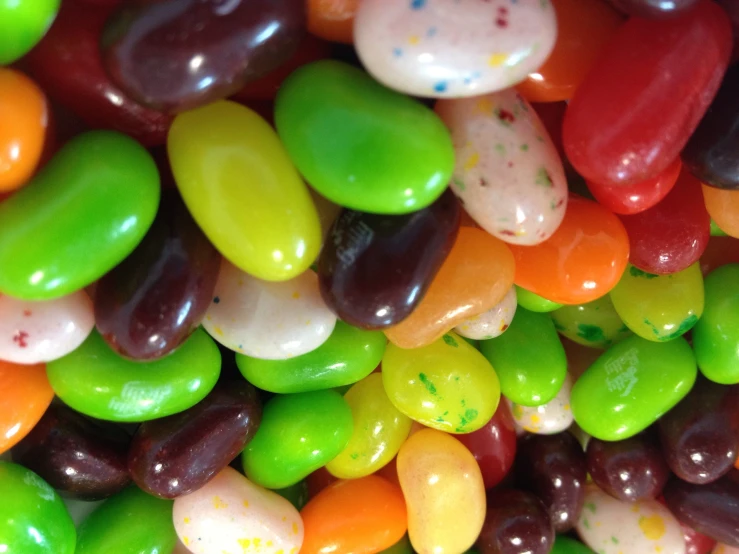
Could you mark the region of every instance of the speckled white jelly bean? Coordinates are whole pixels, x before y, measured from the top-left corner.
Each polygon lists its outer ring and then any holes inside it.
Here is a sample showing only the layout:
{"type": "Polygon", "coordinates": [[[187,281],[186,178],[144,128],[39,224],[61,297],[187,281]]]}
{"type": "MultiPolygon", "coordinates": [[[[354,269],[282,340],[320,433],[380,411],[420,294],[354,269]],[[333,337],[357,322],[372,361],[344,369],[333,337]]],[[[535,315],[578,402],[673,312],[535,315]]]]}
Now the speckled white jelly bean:
{"type": "Polygon", "coordinates": [[[511,287],[499,304],[487,311],[473,317],[465,321],[454,329],[460,335],[467,338],[477,340],[484,340],[494,338],[501,335],[509,326],[515,314],[517,304],[515,287],[511,287]]]}
{"type": "Polygon", "coordinates": [[[570,405],[571,378],[567,375],[559,392],[550,402],[536,407],[527,407],[511,402],[510,407],[515,423],[527,432],[546,435],[559,433],[569,428],[574,420],[570,405]]]}
{"type": "Polygon", "coordinates": [[[310,270],[289,281],[277,282],[262,281],[243,272],[225,260],[222,264],[213,299],[204,319],[203,326],[212,337],[231,350],[253,357],[265,359],[285,359],[304,354],[317,348],[327,340],[336,323],[336,316],[328,309],[320,295],[317,276],[310,270]]]}
{"type": "Polygon", "coordinates": [[[363,0],[359,4],[354,26],[355,46],[364,66],[379,81],[392,88],[412,95],[449,98],[475,96],[507,88],[523,80],[546,60],[555,43],[557,30],[555,13],[549,0],[363,0]]]}

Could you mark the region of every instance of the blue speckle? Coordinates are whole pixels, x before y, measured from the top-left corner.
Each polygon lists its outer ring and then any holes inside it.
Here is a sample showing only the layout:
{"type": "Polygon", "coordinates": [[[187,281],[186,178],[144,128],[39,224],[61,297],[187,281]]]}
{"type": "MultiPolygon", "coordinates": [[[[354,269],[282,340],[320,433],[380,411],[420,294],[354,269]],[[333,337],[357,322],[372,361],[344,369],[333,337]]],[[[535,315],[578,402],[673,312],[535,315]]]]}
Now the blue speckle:
{"type": "Polygon", "coordinates": [[[427,31],[426,35],[428,36],[426,37],[432,37],[436,35],[438,31],[437,27],[430,27],[427,31]]]}
{"type": "Polygon", "coordinates": [[[410,7],[414,10],[418,10],[422,9],[425,5],[426,4],[426,0],[411,0],[410,7]]]}
{"type": "Polygon", "coordinates": [[[401,57],[403,52],[401,48],[394,48],[393,51],[393,55],[396,57],[401,57]]]}
{"type": "Polygon", "coordinates": [[[448,83],[445,81],[440,81],[435,84],[433,88],[435,92],[442,93],[446,91],[448,87],[448,83]]]}
{"type": "Polygon", "coordinates": [[[243,350],[243,345],[241,344],[239,344],[238,347],[240,350],[243,350]]]}
{"type": "Polygon", "coordinates": [[[213,298],[213,303],[215,304],[219,304],[220,302],[220,298],[217,296],[213,298]]]}

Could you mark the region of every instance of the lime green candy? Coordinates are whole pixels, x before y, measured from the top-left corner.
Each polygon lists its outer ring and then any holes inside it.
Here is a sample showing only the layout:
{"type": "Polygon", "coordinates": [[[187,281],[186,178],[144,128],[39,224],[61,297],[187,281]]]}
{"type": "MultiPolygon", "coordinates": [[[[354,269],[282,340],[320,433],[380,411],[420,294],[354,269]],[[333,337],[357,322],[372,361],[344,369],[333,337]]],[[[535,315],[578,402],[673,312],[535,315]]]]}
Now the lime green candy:
{"type": "Polygon", "coordinates": [[[595,554],[593,551],[582,543],[574,539],[564,536],[557,536],[550,554],[595,554]]]}
{"type": "Polygon", "coordinates": [[[57,15],[61,0],[0,0],[0,65],[9,65],[23,56],[33,48],[46,33],[57,15]]]}
{"type": "Polygon", "coordinates": [[[143,147],[129,137],[112,131],[91,131],[78,136],[68,142],[30,183],[0,205],[0,292],[26,300],[43,300],[62,296],[83,288],[102,276],[125,258],[138,245],[153,221],[157,210],[160,192],[158,172],[153,159],[143,147]]]}
{"type": "Polygon", "coordinates": [[[35,473],[22,466],[10,462],[0,461],[0,489],[2,496],[0,507],[0,552],[10,554],[75,554],[76,533],[74,524],[63,502],[54,489],[35,473]]]}
{"type": "Polygon", "coordinates": [[[692,331],[693,346],[700,370],[707,378],[717,383],[729,385],[739,383],[739,351],[736,346],[739,342],[739,264],[730,264],[715,269],[705,278],[705,312],[692,331]]]}
{"type": "Polygon", "coordinates": [[[585,346],[604,349],[624,339],[632,334],[622,321],[615,309],[609,295],[606,295],[598,299],[584,304],[564,306],[550,313],[556,329],[563,335],[571,340],[585,346]]]}
{"type": "Polygon", "coordinates": [[[266,403],[258,431],[242,453],[242,462],[247,477],[256,484],[272,489],[279,489],[291,486],[336,457],[347,445],[352,435],[353,423],[350,407],[340,394],[330,389],[311,392],[276,396],[266,403]]]}
{"type": "Polygon", "coordinates": [[[481,341],[481,351],[495,369],[500,380],[502,394],[515,403],[525,406],[537,406],[545,404],[554,398],[561,388],[566,376],[567,362],[564,350],[551,318],[547,314],[531,312],[519,306],[509,328],[500,336],[492,339],[481,341]]]}
{"type": "Polygon", "coordinates": [[[270,360],[254,358],[244,355],[236,354],[236,362],[241,372],[247,380],[260,389],[281,394],[304,392],[338,387],[355,383],[364,378],[378,366],[385,350],[387,340],[381,331],[367,331],[358,329],[338,320],[332,333],[323,344],[311,352],[292,358],[281,360],[270,360]]]}
{"type": "Polygon", "coordinates": [[[217,345],[202,329],[198,329],[181,346],[168,356],[152,362],[134,362],[121,357],[109,348],[97,331],[93,331],[86,341],[72,353],[47,364],[47,374],[51,385],[57,395],[72,408],[86,415],[100,419],[125,422],[139,422],[163,417],[180,412],[194,405],[205,397],[215,385],[220,372],[221,357],[217,345]]]}
{"type": "Polygon", "coordinates": [[[710,224],[710,235],[713,236],[727,236],[727,234],[721,229],[720,228],[713,219],[711,219],[710,224]]]}
{"type": "Polygon", "coordinates": [[[698,262],[681,271],[668,275],[656,275],[647,273],[631,265],[628,266],[619,282],[610,294],[615,310],[629,329],[643,338],[654,341],[668,341],[680,336],[692,328],[701,316],[704,306],[704,283],[698,262]]]}
{"type": "Polygon", "coordinates": [[[293,162],[309,183],[326,198],[345,207],[372,213],[402,214],[418,210],[431,204],[446,189],[454,167],[454,150],[448,130],[437,115],[421,103],[383,86],[361,70],[337,61],[318,61],[299,68],[284,82],[276,99],[275,120],[277,130],[293,162]]]}
{"type": "Polygon", "coordinates": [[[601,440],[612,441],[627,439],[645,429],[676,404],[689,392],[695,381],[697,374],[696,362],[692,351],[685,339],[680,337],[668,342],[660,343],[649,341],[637,336],[632,336],[613,346],[597,359],[576,382],[571,393],[571,405],[575,421],[587,433],[601,440]]]}
{"type": "Polygon", "coordinates": [[[562,307],[562,304],[556,303],[523,288],[516,286],[516,298],[518,305],[530,311],[542,313],[554,311],[562,307]]]}
{"type": "Polygon", "coordinates": [[[75,554],[105,554],[120,553],[163,554],[172,552],[177,542],[176,534],[172,519],[173,501],[156,498],[147,494],[135,487],[129,487],[107,500],[92,512],[79,527],[78,545],[75,554]]]}

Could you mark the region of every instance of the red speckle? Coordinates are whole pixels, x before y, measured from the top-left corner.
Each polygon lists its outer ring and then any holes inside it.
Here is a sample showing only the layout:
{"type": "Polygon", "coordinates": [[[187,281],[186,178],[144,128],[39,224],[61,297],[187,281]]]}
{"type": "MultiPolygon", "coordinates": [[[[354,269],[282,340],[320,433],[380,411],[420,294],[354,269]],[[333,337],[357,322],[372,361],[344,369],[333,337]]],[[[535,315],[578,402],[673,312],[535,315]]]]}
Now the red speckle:
{"type": "Polygon", "coordinates": [[[508,329],[509,325],[507,324],[503,324],[500,329],[501,331],[502,332],[508,329]]]}
{"type": "Polygon", "coordinates": [[[30,317],[32,315],[32,311],[30,310],[25,310],[24,309],[23,314],[26,317],[30,317]]]}
{"type": "Polygon", "coordinates": [[[480,178],[479,183],[480,187],[484,187],[483,188],[488,186],[488,183],[486,179],[484,178],[480,178]]]}
{"type": "Polygon", "coordinates": [[[505,236],[516,236],[515,232],[508,230],[501,230],[500,233],[505,236]]]}
{"type": "Polygon", "coordinates": [[[564,198],[561,198],[557,203],[555,206],[556,208],[560,207],[564,204],[565,200],[564,198]]]}
{"type": "Polygon", "coordinates": [[[508,161],[507,163],[507,167],[511,168],[514,165],[512,161],[508,161]]]}
{"type": "Polygon", "coordinates": [[[501,28],[506,28],[508,25],[508,9],[505,7],[498,7],[498,13],[497,17],[495,21],[496,25],[501,28]]]}
{"type": "Polygon", "coordinates": [[[504,109],[500,109],[498,112],[498,117],[501,121],[505,121],[511,123],[515,122],[516,119],[514,115],[509,111],[504,109]]]}
{"type": "Polygon", "coordinates": [[[24,348],[28,346],[26,339],[30,336],[26,331],[18,331],[13,337],[13,342],[15,342],[20,348],[24,348]]]}

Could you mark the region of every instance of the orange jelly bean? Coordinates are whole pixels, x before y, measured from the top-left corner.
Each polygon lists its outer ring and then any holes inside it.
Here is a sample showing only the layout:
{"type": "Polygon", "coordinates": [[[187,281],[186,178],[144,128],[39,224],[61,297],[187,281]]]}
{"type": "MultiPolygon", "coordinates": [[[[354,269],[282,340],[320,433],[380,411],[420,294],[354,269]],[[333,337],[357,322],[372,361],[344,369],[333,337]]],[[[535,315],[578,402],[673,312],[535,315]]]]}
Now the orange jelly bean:
{"type": "Polygon", "coordinates": [[[333,483],[308,502],[301,512],[305,532],[300,554],[374,554],[392,546],[402,538],[407,529],[407,515],[405,502],[400,487],[378,476],[371,475],[360,479],[344,480],[333,483]]]}
{"type": "Polygon", "coordinates": [[[564,219],[558,229],[546,242],[533,246],[508,245],[515,259],[515,283],[519,286],[554,302],[562,304],[578,304],[592,301],[609,292],[618,282],[627,265],[629,254],[629,243],[627,234],[621,222],[614,214],[595,202],[574,196],[570,200],[564,219]]]}
{"type": "Polygon", "coordinates": [[[32,80],[19,71],[8,68],[0,68],[0,132],[0,192],[7,192],[17,189],[29,180],[37,166],[43,150],[48,120],[48,106],[43,92],[32,80]]]}
{"type": "Polygon", "coordinates": [[[384,331],[388,339],[401,348],[415,348],[428,345],[465,320],[490,309],[501,301],[512,284],[514,272],[514,260],[508,245],[479,229],[470,227],[461,227],[453,248],[429,287],[426,295],[409,317],[397,325],[384,331]]]}
{"type": "Polygon", "coordinates": [[[314,35],[331,41],[351,44],[353,40],[353,30],[354,18],[357,8],[358,0],[307,0],[307,11],[308,30],[314,35]]]}
{"type": "Polygon", "coordinates": [[[23,365],[0,361],[0,423],[0,454],[8,450],[28,434],[40,419],[50,404],[54,394],[46,375],[45,365],[23,365]]]}
{"type": "Polygon", "coordinates": [[[729,190],[702,185],[704,199],[707,211],[711,217],[721,230],[731,237],[739,238],[739,190],[729,190]]]}

